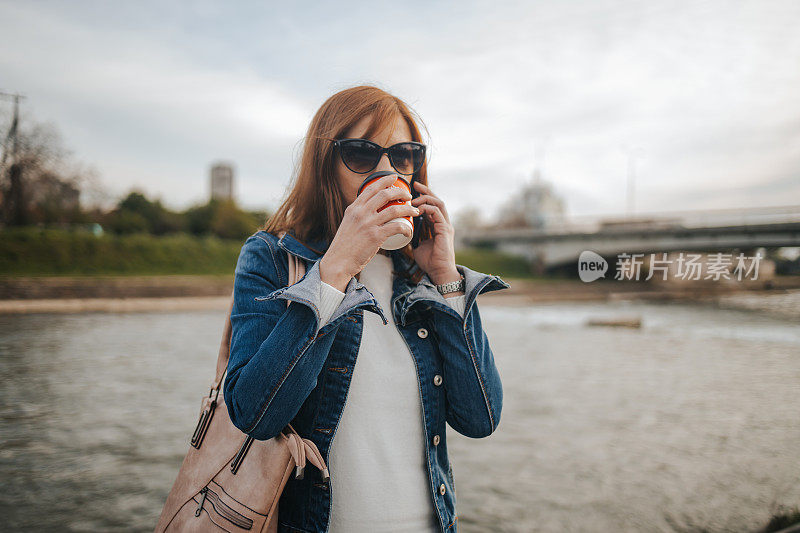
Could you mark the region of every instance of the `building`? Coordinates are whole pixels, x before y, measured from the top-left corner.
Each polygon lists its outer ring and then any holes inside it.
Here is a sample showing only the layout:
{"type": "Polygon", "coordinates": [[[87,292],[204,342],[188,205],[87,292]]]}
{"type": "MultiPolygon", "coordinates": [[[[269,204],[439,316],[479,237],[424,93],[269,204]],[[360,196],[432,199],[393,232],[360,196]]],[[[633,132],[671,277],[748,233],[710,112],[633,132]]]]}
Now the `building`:
{"type": "Polygon", "coordinates": [[[556,225],[564,223],[565,217],[565,209],[563,200],[556,195],[551,184],[542,180],[540,171],[536,168],[531,179],[503,205],[497,217],[499,225],[503,227],[518,227],[545,228],[551,225],[556,225]]]}
{"type": "Polygon", "coordinates": [[[212,200],[216,199],[223,200],[232,200],[234,196],[233,192],[234,170],[232,164],[223,162],[212,164],[210,171],[210,196],[212,200]]]}

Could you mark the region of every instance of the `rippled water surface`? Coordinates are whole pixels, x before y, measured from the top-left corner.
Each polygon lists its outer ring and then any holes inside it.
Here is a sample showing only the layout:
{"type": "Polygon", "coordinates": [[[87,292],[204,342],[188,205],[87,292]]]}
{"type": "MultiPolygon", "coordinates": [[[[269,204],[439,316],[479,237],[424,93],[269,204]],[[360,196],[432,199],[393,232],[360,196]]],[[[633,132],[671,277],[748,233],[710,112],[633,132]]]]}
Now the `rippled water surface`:
{"type": "MultiPolygon", "coordinates": [[[[486,439],[468,439],[448,428],[448,441],[457,490],[460,531],[748,531],[765,524],[776,504],[796,505],[800,500],[800,329],[795,323],[739,311],[724,311],[697,306],[617,303],[495,307],[481,303],[481,313],[504,384],[504,407],[499,429],[486,439]],[[642,329],[585,327],[587,318],[641,315],[642,329]]],[[[3,481],[0,510],[8,530],[151,531],[186,451],[202,397],[211,382],[225,311],[208,312],[0,316],[0,473],[3,481]]]]}

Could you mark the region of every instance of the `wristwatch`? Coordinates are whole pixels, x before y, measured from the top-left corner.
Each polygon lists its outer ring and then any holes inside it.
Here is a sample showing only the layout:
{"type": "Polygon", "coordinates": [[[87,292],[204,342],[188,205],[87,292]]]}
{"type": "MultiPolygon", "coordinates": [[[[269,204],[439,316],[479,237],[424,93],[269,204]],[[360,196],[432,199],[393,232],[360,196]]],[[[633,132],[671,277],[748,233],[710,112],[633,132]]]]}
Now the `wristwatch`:
{"type": "Polygon", "coordinates": [[[461,275],[461,279],[457,281],[450,282],[438,285],[436,285],[436,288],[440,294],[444,295],[449,293],[463,291],[465,290],[465,279],[463,275],[461,275]]]}

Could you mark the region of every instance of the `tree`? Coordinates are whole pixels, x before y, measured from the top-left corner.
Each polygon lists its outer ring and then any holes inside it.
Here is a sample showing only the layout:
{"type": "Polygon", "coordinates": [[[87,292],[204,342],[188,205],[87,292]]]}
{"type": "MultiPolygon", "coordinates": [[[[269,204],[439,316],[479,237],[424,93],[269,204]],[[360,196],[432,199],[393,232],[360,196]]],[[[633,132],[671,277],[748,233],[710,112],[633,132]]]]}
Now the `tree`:
{"type": "Polygon", "coordinates": [[[229,239],[241,239],[251,234],[256,230],[258,223],[251,215],[239,209],[232,200],[219,202],[211,223],[211,231],[216,235],[222,238],[229,239]]]}
{"type": "Polygon", "coordinates": [[[0,214],[4,223],[11,225],[66,223],[83,222],[85,218],[80,208],[80,192],[83,184],[93,180],[94,172],[73,161],[71,153],[65,147],[60,133],[52,123],[42,123],[23,117],[15,127],[16,151],[10,158],[4,151],[5,167],[0,168],[0,214]]]}
{"type": "Polygon", "coordinates": [[[211,232],[211,224],[214,214],[217,202],[216,200],[212,200],[205,204],[194,206],[190,208],[184,213],[187,230],[194,235],[204,235],[211,232]]]}
{"type": "Polygon", "coordinates": [[[128,233],[136,231],[145,231],[157,235],[176,232],[184,230],[186,224],[184,218],[181,214],[168,210],[162,205],[160,200],[151,201],[141,192],[134,190],[119,202],[116,209],[112,211],[106,219],[106,223],[113,232],[120,233],[128,233]]]}

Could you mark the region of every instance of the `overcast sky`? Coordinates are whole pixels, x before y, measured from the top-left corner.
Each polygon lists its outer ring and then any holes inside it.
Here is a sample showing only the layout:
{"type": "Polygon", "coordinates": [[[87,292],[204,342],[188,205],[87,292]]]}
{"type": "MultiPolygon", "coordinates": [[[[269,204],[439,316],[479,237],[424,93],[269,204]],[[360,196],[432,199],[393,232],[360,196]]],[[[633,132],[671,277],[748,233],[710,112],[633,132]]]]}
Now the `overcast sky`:
{"type": "MultiPolygon", "coordinates": [[[[790,0],[657,2],[583,1],[547,2],[433,2],[311,3],[219,2],[0,2],[0,90],[24,93],[27,116],[56,124],[76,159],[96,168],[107,190],[119,197],[135,186],[176,209],[208,198],[208,165],[219,158],[235,162],[237,200],[247,208],[275,208],[285,191],[307,124],[320,104],[335,91],[361,83],[375,84],[404,99],[419,112],[429,131],[429,183],[453,213],[466,205],[483,205],[490,214],[527,180],[538,163],[572,215],[623,213],[626,206],[627,151],[636,150],[635,211],[755,207],[800,204],[800,2],[790,0]]],[[[9,103],[2,101],[4,119],[8,117],[9,103]]]]}

